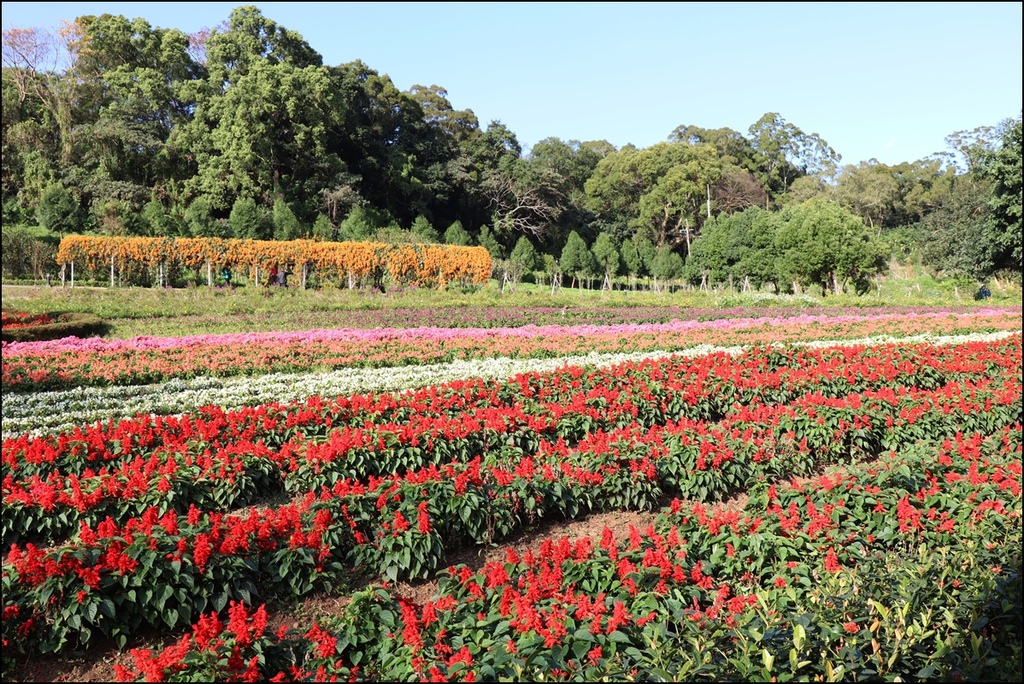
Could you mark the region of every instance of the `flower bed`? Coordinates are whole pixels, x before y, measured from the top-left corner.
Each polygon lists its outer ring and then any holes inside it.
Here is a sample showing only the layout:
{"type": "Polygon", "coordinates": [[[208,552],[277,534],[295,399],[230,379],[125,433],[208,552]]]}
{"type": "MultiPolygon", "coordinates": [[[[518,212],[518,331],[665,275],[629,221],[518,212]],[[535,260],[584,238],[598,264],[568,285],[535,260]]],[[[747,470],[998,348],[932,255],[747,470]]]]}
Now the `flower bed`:
{"type": "MultiPolygon", "coordinates": [[[[555,374],[522,376],[506,383],[459,383],[399,397],[353,398],[333,406],[311,404],[258,410],[197,422],[194,431],[175,421],[158,433],[131,421],[66,439],[5,441],[5,475],[51,471],[90,475],[77,464],[124,463],[132,454],[184,443],[178,435],[194,434],[209,448],[258,443],[284,428],[280,451],[265,454],[300,496],[294,503],[241,515],[202,511],[193,504],[183,513],[149,504],[139,517],[79,519],[76,538],[51,551],[13,547],[5,565],[5,634],[47,652],[85,644],[99,634],[125,640],[138,623],[175,628],[209,607],[223,611],[231,602],[303,595],[341,580],[360,564],[391,578],[426,576],[443,566],[446,549],[501,538],[542,516],[576,517],[590,511],[654,507],[668,493],[709,501],[767,480],[809,472],[821,463],[878,457],[890,450],[899,453],[966,432],[1012,436],[1020,424],[1020,337],[996,343],[973,343],[956,348],[908,347],[792,351],[756,350],[737,359],[727,355],[622,365],[603,371],[566,370],[555,374]],[[325,477],[325,465],[343,466],[325,477]]],[[[1001,467],[983,480],[1009,482],[1006,492],[1019,498],[1020,471],[1001,467]]],[[[72,508],[87,513],[91,502],[70,497],[72,508]]],[[[11,502],[23,508],[33,501],[12,491],[11,502]]],[[[18,518],[14,508],[5,511],[5,521],[18,518]]],[[[900,520],[913,516],[904,504],[900,520]]]]}
{"type": "MultiPolygon", "coordinates": [[[[220,399],[165,416],[116,414],[51,434],[15,434],[3,439],[4,653],[35,657],[94,649],[108,637],[124,648],[148,627],[178,639],[168,649],[137,649],[117,666],[120,679],[385,680],[560,679],[1014,679],[1020,654],[1021,322],[1001,312],[919,315],[898,320],[902,333],[926,335],[916,342],[889,340],[892,317],[796,318],[646,327],[567,327],[455,334],[421,330],[255,337],[230,342],[250,351],[259,343],[310,361],[336,343],[395,351],[389,365],[439,355],[438,345],[459,345],[471,359],[514,347],[505,364],[538,362],[526,357],[551,355],[551,367],[499,365],[492,378],[464,377],[398,393],[301,392],[296,397],[229,408],[220,399]],[[594,512],[660,510],[652,525],[619,538],[556,540],[474,571],[462,566],[442,570],[458,550],[509,540],[542,520],[574,520],[594,512]],[[357,592],[337,616],[276,629],[266,605],[344,587],[357,569],[386,581],[357,592]],[[438,575],[441,579],[433,595],[406,596],[390,582],[438,575]],[[704,354],[664,356],[673,346],[754,340],[762,342],[747,350],[700,347],[704,354]],[[574,342],[594,363],[566,366],[553,349],[574,342]],[[972,327],[999,333],[955,337],[972,327]]],[[[76,346],[101,369],[107,355],[132,349],[70,342],[4,346],[4,365],[28,359],[65,363],[76,346]]],[[[217,350],[218,339],[153,341],[156,355],[189,348],[217,350]]],[[[279,388],[296,378],[265,374],[261,380],[279,388]]],[[[241,393],[252,380],[217,381],[241,393]]]]}
{"type": "Polygon", "coordinates": [[[528,326],[519,328],[465,329],[424,328],[368,330],[349,329],[172,338],[135,338],[131,340],[71,340],[3,346],[2,380],[5,391],[40,391],[92,385],[150,384],[171,379],[211,375],[219,377],[300,371],[423,365],[494,356],[517,358],[546,358],[577,354],[683,350],[699,344],[722,346],[839,339],[889,334],[897,319],[904,334],[954,334],[982,330],[1021,330],[1021,317],[998,309],[958,314],[938,313],[913,316],[892,314],[832,317],[803,316],[705,321],[680,321],[664,324],[595,326],[528,326]]]}

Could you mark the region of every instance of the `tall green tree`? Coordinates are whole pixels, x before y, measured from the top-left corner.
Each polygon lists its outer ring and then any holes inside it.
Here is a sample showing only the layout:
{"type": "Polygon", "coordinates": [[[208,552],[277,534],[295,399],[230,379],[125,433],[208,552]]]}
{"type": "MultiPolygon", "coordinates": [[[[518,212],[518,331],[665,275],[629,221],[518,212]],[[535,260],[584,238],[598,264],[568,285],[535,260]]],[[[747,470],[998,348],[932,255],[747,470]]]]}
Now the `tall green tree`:
{"type": "Polygon", "coordinates": [[[487,249],[493,260],[499,260],[504,259],[505,253],[504,248],[495,237],[489,226],[485,224],[481,228],[477,240],[479,245],[487,249]]]}
{"type": "Polygon", "coordinates": [[[286,241],[293,240],[305,237],[305,231],[301,222],[285,200],[279,198],[274,203],[272,217],[274,236],[275,240],[286,241]]]}
{"type": "Polygon", "coordinates": [[[650,268],[655,284],[655,289],[660,289],[669,285],[671,281],[684,275],[684,261],[681,255],[674,251],[668,243],[663,243],[656,248],[654,257],[650,268]]]}
{"type": "Polygon", "coordinates": [[[576,231],[572,231],[568,236],[559,259],[559,265],[563,273],[570,275],[573,279],[573,287],[578,283],[582,290],[582,279],[593,273],[597,270],[595,258],[584,240],[576,231]]]}
{"type": "Polygon", "coordinates": [[[449,245],[466,246],[472,245],[472,238],[462,225],[460,221],[455,221],[447,228],[444,234],[444,242],[449,245]]]}
{"type": "Polygon", "coordinates": [[[946,275],[984,282],[993,276],[998,270],[999,246],[992,238],[997,234],[990,205],[992,194],[992,183],[973,174],[966,174],[955,179],[950,191],[941,206],[926,216],[922,223],[925,239],[922,250],[924,261],[946,275]]]}
{"type": "Polygon", "coordinates": [[[250,197],[240,197],[235,200],[228,218],[228,223],[236,237],[240,238],[262,240],[270,239],[273,234],[273,226],[266,210],[261,207],[250,197]]]}
{"type": "Polygon", "coordinates": [[[80,211],[79,205],[69,192],[61,184],[53,184],[45,191],[36,210],[36,217],[41,226],[62,236],[67,233],[78,232],[81,226],[80,211]]]}
{"type": "Polygon", "coordinates": [[[1014,271],[1019,277],[1022,267],[1022,118],[1018,117],[1004,122],[1001,142],[998,150],[986,155],[980,174],[993,182],[992,198],[989,203],[993,214],[993,218],[987,238],[995,247],[994,264],[996,268],[1014,271]]]}
{"type": "Polygon", "coordinates": [[[779,250],[778,267],[782,276],[803,286],[820,286],[823,295],[830,291],[837,293],[843,292],[847,283],[853,280],[862,290],[868,278],[884,269],[884,248],[864,225],[860,218],[833,203],[812,201],[804,204],[786,207],[778,216],[778,226],[775,233],[775,246],[779,250]]]}
{"type": "Polygon", "coordinates": [[[795,180],[804,175],[834,172],[842,158],[816,133],[807,134],[796,126],[788,122],[779,113],[769,112],[749,127],[750,141],[756,153],[754,160],[755,174],[773,198],[781,197],[795,180]]]}
{"type": "Polygon", "coordinates": [[[515,245],[509,257],[510,261],[519,266],[522,272],[526,273],[538,270],[541,266],[541,262],[537,250],[529,239],[525,236],[520,236],[515,245]]]}
{"type": "Polygon", "coordinates": [[[611,287],[612,280],[619,272],[621,268],[621,257],[618,249],[609,235],[605,233],[599,233],[591,249],[597,266],[598,275],[603,277],[602,290],[611,287]]]}
{"type": "Polygon", "coordinates": [[[437,231],[426,217],[421,214],[414,220],[410,229],[413,235],[419,239],[426,242],[437,243],[442,241],[437,231]]]}

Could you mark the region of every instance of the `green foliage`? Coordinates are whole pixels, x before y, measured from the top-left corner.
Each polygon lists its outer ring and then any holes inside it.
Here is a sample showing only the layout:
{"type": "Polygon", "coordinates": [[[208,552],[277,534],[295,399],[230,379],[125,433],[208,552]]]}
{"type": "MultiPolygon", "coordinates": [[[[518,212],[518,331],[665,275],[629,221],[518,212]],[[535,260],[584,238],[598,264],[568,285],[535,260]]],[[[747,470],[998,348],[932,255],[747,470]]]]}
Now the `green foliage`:
{"type": "Polygon", "coordinates": [[[250,197],[239,197],[233,204],[228,220],[228,224],[237,238],[247,239],[264,240],[270,239],[277,224],[272,225],[266,210],[258,206],[255,200],[250,197]]]}
{"type": "Polygon", "coordinates": [[[182,235],[182,228],[179,224],[169,213],[160,200],[154,198],[143,207],[141,218],[148,228],[148,232],[151,236],[174,237],[182,235]]]}
{"type": "Polygon", "coordinates": [[[651,264],[651,275],[660,280],[665,281],[672,280],[681,277],[684,273],[684,262],[682,256],[673,250],[669,244],[662,244],[656,248],[654,258],[651,264]]]}
{"type": "Polygon", "coordinates": [[[637,248],[631,239],[628,238],[622,242],[621,253],[621,258],[627,272],[634,277],[641,275],[645,269],[643,260],[637,248]]]}
{"type": "Polygon", "coordinates": [[[191,235],[195,237],[218,237],[225,238],[230,236],[230,227],[225,223],[217,220],[213,215],[213,205],[208,197],[199,197],[194,200],[185,211],[185,221],[191,235]]]}
{"type": "Polygon", "coordinates": [[[1022,120],[1019,115],[1015,120],[1005,121],[1000,149],[986,156],[982,172],[983,177],[992,179],[994,186],[990,203],[993,219],[984,234],[985,240],[993,245],[995,253],[993,257],[994,268],[1015,271],[1019,276],[1022,266],[1022,120]]]}
{"type": "Polygon", "coordinates": [[[687,261],[687,278],[692,284],[705,283],[710,286],[732,279],[734,283],[749,278],[752,287],[759,288],[766,283],[776,283],[778,275],[776,268],[778,253],[775,247],[775,215],[758,207],[752,207],[741,212],[714,218],[705,225],[701,235],[692,245],[690,257],[687,261]]]}
{"type": "Polygon", "coordinates": [[[425,242],[432,243],[440,243],[441,239],[437,231],[425,216],[419,214],[413,222],[410,230],[416,237],[425,242]]]}
{"type": "Polygon", "coordinates": [[[18,278],[27,273],[35,277],[44,277],[46,273],[55,271],[55,257],[59,238],[44,231],[34,230],[25,226],[11,225],[9,228],[6,224],[2,229],[2,255],[3,273],[14,278],[18,278]]]}
{"type": "Polygon", "coordinates": [[[779,277],[808,286],[815,285],[820,287],[823,295],[829,290],[837,294],[843,292],[848,281],[862,282],[870,275],[880,272],[884,265],[885,249],[866,229],[859,218],[837,205],[816,200],[804,204],[786,207],[777,217],[778,225],[775,234],[775,247],[779,250],[778,265],[779,277]]]}
{"type": "Polygon", "coordinates": [[[596,262],[593,255],[582,238],[576,231],[571,231],[564,246],[559,259],[559,265],[562,271],[577,280],[581,279],[596,272],[596,262]]]}
{"type": "Polygon", "coordinates": [[[393,228],[397,231],[398,227],[393,218],[385,211],[378,210],[371,207],[355,206],[338,228],[339,238],[346,241],[364,241],[372,239],[381,229],[393,228]]]}
{"type": "Polygon", "coordinates": [[[992,238],[997,232],[989,205],[990,190],[988,182],[969,176],[957,177],[945,202],[923,221],[922,229],[926,237],[923,247],[923,260],[945,274],[980,282],[985,281],[996,272],[999,246],[992,238]]]}
{"type": "Polygon", "coordinates": [[[612,277],[617,275],[621,267],[621,261],[619,251],[610,237],[605,233],[600,233],[595,240],[592,250],[600,274],[612,277]]]}
{"type": "Polygon", "coordinates": [[[305,237],[305,231],[301,223],[289,205],[283,199],[279,199],[274,202],[272,217],[274,239],[281,241],[293,240],[305,237]]]}
{"type": "Polygon", "coordinates": [[[77,231],[81,225],[80,210],[77,202],[63,185],[57,184],[51,184],[43,193],[36,211],[36,217],[40,225],[49,230],[61,234],[77,231]]]}
{"type": "Polygon", "coordinates": [[[472,239],[468,232],[463,227],[461,221],[454,221],[447,229],[444,234],[444,243],[449,245],[468,246],[472,246],[472,239]]]}
{"type": "Polygon", "coordinates": [[[505,251],[503,247],[494,236],[490,228],[485,223],[481,228],[478,240],[479,245],[486,248],[494,261],[503,259],[505,255],[505,251]]]}
{"type": "Polygon", "coordinates": [[[312,232],[313,237],[325,241],[336,241],[338,231],[326,214],[319,214],[314,222],[312,232]]]}
{"type": "Polygon", "coordinates": [[[531,241],[525,236],[520,236],[516,243],[510,256],[509,260],[520,267],[523,272],[530,272],[538,270],[542,264],[537,252],[531,241]]]}

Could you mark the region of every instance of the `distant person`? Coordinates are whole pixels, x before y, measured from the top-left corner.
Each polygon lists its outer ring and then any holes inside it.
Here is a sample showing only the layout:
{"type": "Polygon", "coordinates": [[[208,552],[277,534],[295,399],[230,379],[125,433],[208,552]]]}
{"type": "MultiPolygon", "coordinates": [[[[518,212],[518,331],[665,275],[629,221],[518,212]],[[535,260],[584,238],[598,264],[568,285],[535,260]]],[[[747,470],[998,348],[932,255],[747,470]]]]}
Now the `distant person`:
{"type": "Polygon", "coordinates": [[[268,286],[275,285],[279,284],[279,272],[278,267],[275,263],[270,270],[268,279],[267,284],[268,286]]]}
{"type": "Polygon", "coordinates": [[[230,267],[226,264],[221,271],[221,276],[225,287],[230,287],[232,274],[230,267]]]}
{"type": "Polygon", "coordinates": [[[987,285],[987,283],[983,283],[977,293],[976,299],[981,300],[988,300],[991,296],[991,292],[987,285]]]}
{"type": "Polygon", "coordinates": [[[287,277],[293,273],[286,267],[279,271],[278,276],[278,284],[282,287],[288,287],[287,277]]]}

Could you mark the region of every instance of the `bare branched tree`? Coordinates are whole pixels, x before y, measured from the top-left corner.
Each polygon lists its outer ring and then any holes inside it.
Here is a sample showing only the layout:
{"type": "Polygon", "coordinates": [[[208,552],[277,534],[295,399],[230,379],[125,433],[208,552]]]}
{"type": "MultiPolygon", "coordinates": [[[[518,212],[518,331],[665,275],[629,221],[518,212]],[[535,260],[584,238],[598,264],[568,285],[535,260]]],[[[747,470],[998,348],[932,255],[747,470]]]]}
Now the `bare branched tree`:
{"type": "Polygon", "coordinates": [[[536,187],[531,187],[515,179],[509,173],[497,172],[488,176],[483,183],[483,190],[495,219],[495,229],[529,235],[539,238],[544,236],[547,226],[557,215],[557,210],[544,199],[542,191],[536,187]]]}

